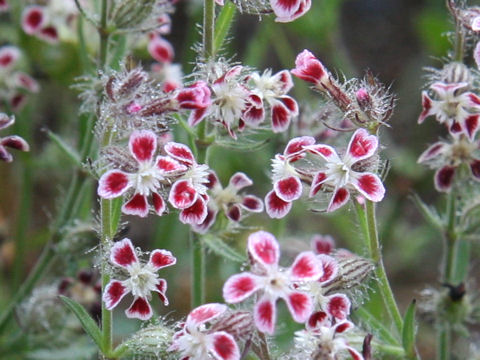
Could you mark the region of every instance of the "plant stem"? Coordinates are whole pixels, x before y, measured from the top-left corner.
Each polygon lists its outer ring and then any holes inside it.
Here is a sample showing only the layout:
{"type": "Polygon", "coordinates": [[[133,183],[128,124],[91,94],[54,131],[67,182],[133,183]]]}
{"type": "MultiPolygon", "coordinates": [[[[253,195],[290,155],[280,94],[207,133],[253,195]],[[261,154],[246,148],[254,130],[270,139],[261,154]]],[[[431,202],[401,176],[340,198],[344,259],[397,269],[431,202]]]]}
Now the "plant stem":
{"type": "Polygon", "coordinates": [[[437,328],[437,355],[436,360],[449,360],[450,358],[451,331],[448,323],[443,323],[441,328],[437,328]]]}
{"type": "Polygon", "coordinates": [[[376,265],[375,274],[378,281],[380,292],[387,310],[394,322],[396,330],[400,334],[402,333],[403,325],[403,321],[388,280],[388,278],[384,266],[378,235],[375,213],[375,204],[372,202],[367,200],[366,205],[366,215],[368,231],[368,244],[371,258],[376,265]]]}
{"type": "Polygon", "coordinates": [[[200,235],[192,231],[190,232],[192,251],[192,270],[193,274],[192,285],[192,308],[198,307],[205,302],[205,250],[200,235]]]}
{"type": "Polygon", "coordinates": [[[457,242],[456,227],[456,205],[455,196],[452,191],[448,194],[447,201],[447,217],[448,221],[447,226],[444,233],[444,270],[442,276],[442,280],[447,283],[451,283],[455,281],[455,267],[457,248],[458,240],[457,242]]]}
{"type": "Polygon", "coordinates": [[[204,0],[203,26],[203,55],[206,62],[213,58],[215,54],[214,42],[215,30],[215,4],[214,0],[204,0]]]}

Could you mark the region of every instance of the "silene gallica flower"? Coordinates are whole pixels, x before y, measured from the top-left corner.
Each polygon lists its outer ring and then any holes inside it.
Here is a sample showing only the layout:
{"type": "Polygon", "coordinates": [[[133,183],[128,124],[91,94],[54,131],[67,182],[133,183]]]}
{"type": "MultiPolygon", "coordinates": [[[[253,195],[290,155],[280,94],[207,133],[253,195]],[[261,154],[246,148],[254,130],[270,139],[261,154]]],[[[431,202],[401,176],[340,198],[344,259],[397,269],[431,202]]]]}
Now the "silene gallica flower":
{"type": "MultiPolygon", "coordinates": [[[[0,137],[0,161],[11,162],[13,161],[13,157],[6,148],[16,149],[22,151],[29,151],[29,145],[24,139],[19,136],[15,135],[12,135],[4,137],[0,137]]],[[[14,116],[9,116],[3,113],[0,113],[0,131],[14,124],[15,120],[14,116]]]]}
{"type": "Polygon", "coordinates": [[[134,296],[134,300],[130,307],[125,311],[127,317],[147,320],[151,318],[153,312],[149,302],[150,301],[152,292],[157,292],[164,305],[168,305],[168,300],[165,294],[167,289],[167,284],[166,280],[159,278],[157,274],[158,270],[176,264],[176,258],[172,255],[170,251],[157,249],[151,252],[149,260],[146,264],[141,262],[138,258],[135,250],[130,239],[126,238],[113,244],[110,254],[110,262],[117,267],[121,268],[123,272],[127,273],[128,277],[123,280],[111,280],[106,287],[103,296],[103,300],[108,310],[111,310],[117,306],[124,296],[130,293],[134,296]]]}
{"type": "Polygon", "coordinates": [[[301,323],[306,321],[313,310],[313,302],[309,294],[297,289],[300,284],[319,280],[323,274],[323,267],[313,252],[309,251],[300,253],[296,258],[290,268],[283,268],[279,266],[280,251],[278,242],[272,234],[264,231],[259,231],[249,236],[247,248],[251,261],[251,272],[245,272],[231,276],[224,285],[223,294],[225,301],[229,303],[238,303],[258,292],[262,293],[254,307],[254,322],[258,329],[269,334],[273,334],[275,330],[276,314],[276,302],[280,297],[284,300],[294,320],[301,323]]]}
{"type": "Polygon", "coordinates": [[[223,330],[219,330],[215,329],[215,325],[220,322],[225,314],[229,310],[225,304],[211,303],[196,308],[190,312],[181,330],[175,333],[173,342],[167,351],[172,351],[179,352],[182,360],[204,360],[208,359],[225,360],[240,360],[240,351],[234,337],[229,333],[223,330]]]}

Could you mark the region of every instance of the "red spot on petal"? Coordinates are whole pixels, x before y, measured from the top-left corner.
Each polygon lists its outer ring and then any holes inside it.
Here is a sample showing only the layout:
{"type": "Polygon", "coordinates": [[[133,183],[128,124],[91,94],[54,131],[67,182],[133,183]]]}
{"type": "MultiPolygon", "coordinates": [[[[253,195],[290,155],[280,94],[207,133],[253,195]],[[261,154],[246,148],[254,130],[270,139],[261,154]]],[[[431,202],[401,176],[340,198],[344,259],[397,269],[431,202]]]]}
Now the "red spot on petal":
{"type": "Polygon", "coordinates": [[[371,153],[376,150],[377,144],[377,139],[374,135],[370,135],[363,129],[359,129],[354,134],[349,147],[349,154],[356,158],[360,158],[365,156],[371,153]]]}
{"type": "Polygon", "coordinates": [[[107,299],[106,297],[107,302],[106,305],[108,309],[111,309],[116,306],[123,296],[125,295],[126,289],[121,282],[117,281],[113,281],[108,285],[107,294],[107,299]]]}
{"type": "Polygon", "coordinates": [[[455,168],[456,167],[446,166],[437,171],[435,175],[435,185],[437,190],[440,191],[445,192],[449,191],[452,185],[454,176],[455,174],[455,168]]]}
{"type": "Polygon", "coordinates": [[[292,206],[292,202],[287,202],[281,199],[277,195],[273,190],[267,194],[265,200],[266,210],[268,215],[272,218],[283,218],[290,210],[292,206]]]}
{"type": "Polygon", "coordinates": [[[139,298],[135,300],[127,311],[127,316],[129,317],[133,317],[138,318],[142,320],[148,320],[152,315],[152,310],[147,300],[143,298],[139,298]]]}
{"type": "Polygon", "coordinates": [[[367,194],[372,196],[376,194],[380,190],[379,185],[379,180],[376,176],[369,174],[365,174],[367,175],[362,175],[358,180],[359,187],[367,194]]]}
{"type": "Polygon", "coordinates": [[[263,302],[259,303],[256,309],[256,315],[258,323],[257,322],[257,327],[261,330],[271,333],[273,333],[274,323],[274,304],[268,300],[263,302]]]}
{"type": "Polygon", "coordinates": [[[289,294],[288,299],[289,307],[292,315],[295,321],[300,322],[305,321],[310,314],[311,310],[311,301],[308,295],[297,292],[289,294]]]}
{"type": "Polygon", "coordinates": [[[476,179],[476,180],[480,180],[480,160],[475,160],[470,163],[470,167],[472,174],[476,179]]]}
{"type": "Polygon", "coordinates": [[[112,248],[112,252],[111,256],[112,258],[112,262],[116,264],[121,266],[126,267],[138,261],[134,250],[130,240],[125,239],[115,244],[112,248]]]}
{"type": "Polygon", "coordinates": [[[156,250],[152,253],[150,261],[156,268],[161,268],[166,267],[172,265],[176,263],[176,259],[169,251],[163,250],[156,250]]]}
{"type": "Polygon", "coordinates": [[[350,311],[350,302],[346,296],[340,295],[333,295],[329,300],[327,307],[327,311],[334,317],[338,319],[342,320],[346,318],[350,311]]]}
{"type": "Polygon", "coordinates": [[[156,149],[156,136],[153,132],[149,131],[136,131],[131,135],[130,140],[129,146],[132,153],[138,161],[142,162],[151,160],[156,149]]]}
{"type": "Polygon", "coordinates": [[[300,180],[296,177],[292,177],[287,178],[283,179],[275,183],[275,191],[278,197],[285,201],[291,202],[297,199],[301,196],[302,192],[302,186],[300,180]]]}
{"type": "Polygon", "coordinates": [[[146,196],[140,194],[136,194],[122,207],[122,211],[126,214],[132,215],[136,215],[142,217],[146,217],[148,214],[148,205],[147,201],[146,196]]]}
{"type": "Polygon", "coordinates": [[[214,333],[213,349],[218,357],[224,360],[238,360],[240,357],[239,350],[236,343],[230,335],[226,333],[214,333]]]}
{"type": "Polygon", "coordinates": [[[318,261],[313,253],[309,252],[307,253],[301,254],[296,258],[291,270],[292,272],[292,276],[296,278],[296,279],[311,278],[321,274],[321,272],[318,261]]]}

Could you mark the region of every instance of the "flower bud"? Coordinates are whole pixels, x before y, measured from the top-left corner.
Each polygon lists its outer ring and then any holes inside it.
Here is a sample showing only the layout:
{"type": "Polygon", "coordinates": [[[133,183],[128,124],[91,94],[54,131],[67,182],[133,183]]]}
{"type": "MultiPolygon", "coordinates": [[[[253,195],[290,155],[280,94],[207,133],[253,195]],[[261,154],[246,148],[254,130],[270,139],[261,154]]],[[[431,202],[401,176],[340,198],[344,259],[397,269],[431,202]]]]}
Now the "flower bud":
{"type": "Polygon", "coordinates": [[[180,108],[185,109],[194,110],[203,109],[207,107],[211,104],[211,92],[207,84],[203,81],[199,81],[188,87],[180,90],[176,97],[177,102],[178,101],[180,108]]]}
{"type": "Polygon", "coordinates": [[[117,29],[133,28],[139,25],[152,13],[156,0],[124,0],[119,2],[114,11],[112,18],[113,22],[117,29]]]}
{"type": "Polygon", "coordinates": [[[317,85],[324,81],[328,80],[328,75],[327,71],[321,62],[308,50],[304,50],[303,52],[298,55],[295,61],[296,69],[291,70],[292,74],[305,81],[310,82],[317,85]]]}

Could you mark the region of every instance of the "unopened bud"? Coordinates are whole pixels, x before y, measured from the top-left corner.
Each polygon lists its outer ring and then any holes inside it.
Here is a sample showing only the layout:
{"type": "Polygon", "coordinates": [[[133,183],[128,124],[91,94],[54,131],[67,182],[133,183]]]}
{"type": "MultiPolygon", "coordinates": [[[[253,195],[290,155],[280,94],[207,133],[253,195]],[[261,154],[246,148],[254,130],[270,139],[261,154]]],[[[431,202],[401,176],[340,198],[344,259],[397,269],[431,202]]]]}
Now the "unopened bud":
{"type": "Polygon", "coordinates": [[[351,254],[350,256],[342,257],[335,257],[339,265],[339,270],[338,274],[330,283],[325,286],[325,293],[333,293],[350,289],[360,285],[370,274],[373,270],[375,266],[370,260],[351,254]]]}
{"type": "Polygon", "coordinates": [[[468,67],[462,63],[458,62],[453,62],[445,65],[441,72],[441,81],[449,84],[466,83],[471,85],[473,81],[472,75],[468,67]]]}
{"type": "Polygon", "coordinates": [[[367,110],[371,107],[372,101],[372,100],[369,94],[365,88],[360,88],[355,94],[356,99],[358,104],[363,111],[369,111],[367,110]]]}
{"type": "Polygon", "coordinates": [[[159,359],[165,359],[168,355],[166,349],[170,346],[173,336],[173,331],[168,327],[163,324],[157,324],[142,329],[137,332],[130,338],[126,344],[134,355],[150,356],[154,356],[159,359]]]}
{"type": "Polygon", "coordinates": [[[112,18],[113,22],[117,29],[131,28],[139,25],[152,13],[156,0],[124,0],[119,2],[114,11],[112,18]]]}
{"type": "Polygon", "coordinates": [[[224,331],[232,335],[238,339],[246,339],[250,337],[255,328],[252,314],[250,312],[240,311],[233,311],[227,313],[216,323],[212,327],[212,331],[224,331]]]}

